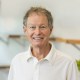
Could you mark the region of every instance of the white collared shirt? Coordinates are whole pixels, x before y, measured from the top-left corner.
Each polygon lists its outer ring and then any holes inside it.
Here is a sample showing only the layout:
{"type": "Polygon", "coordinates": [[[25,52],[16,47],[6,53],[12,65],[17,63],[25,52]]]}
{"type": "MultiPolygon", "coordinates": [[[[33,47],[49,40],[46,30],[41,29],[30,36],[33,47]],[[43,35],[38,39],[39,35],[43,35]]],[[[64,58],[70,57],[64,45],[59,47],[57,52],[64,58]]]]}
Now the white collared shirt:
{"type": "Polygon", "coordinates": [[[55,48],[52,44],[52,47],[48,55],[43,59],[39,61],[34,57],[32,56],[30,46],[28,50],[28,51],[21,53],[16,56],[15,57],[12,61],[9,72],[8,79],[9,80],[78,80],[77,77],[77,67],[75,61],[71,58],[63,53],[55,49],[55,48]]]}

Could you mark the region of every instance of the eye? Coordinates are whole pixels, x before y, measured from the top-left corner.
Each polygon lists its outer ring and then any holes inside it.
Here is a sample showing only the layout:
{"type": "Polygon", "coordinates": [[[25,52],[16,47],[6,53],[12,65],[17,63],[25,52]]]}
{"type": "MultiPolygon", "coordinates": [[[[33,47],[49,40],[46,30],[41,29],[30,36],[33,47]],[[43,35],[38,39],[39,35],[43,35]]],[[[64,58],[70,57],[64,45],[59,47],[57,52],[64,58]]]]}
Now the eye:
{"type": "Polygon", "coordinates": [[[33,26],[28,27],[32,30],[33,30],[37,27],[33,26]]]}
{"type": "Polygon", "coordinates": [[[39,27],[42,29],[46,29],[48,27],[43,25],[39,27]]]}

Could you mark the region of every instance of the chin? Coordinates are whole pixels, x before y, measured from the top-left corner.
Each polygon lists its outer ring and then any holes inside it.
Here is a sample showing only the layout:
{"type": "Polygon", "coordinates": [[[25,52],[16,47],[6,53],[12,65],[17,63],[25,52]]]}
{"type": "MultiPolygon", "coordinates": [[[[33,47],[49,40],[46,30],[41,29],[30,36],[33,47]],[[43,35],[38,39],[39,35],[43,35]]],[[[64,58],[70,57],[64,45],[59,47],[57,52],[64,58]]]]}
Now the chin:
{"type": "Polygon", "coordinates": [[[36,43],[34,44],[33,45],[33,46],[37,47],[41,47],[44,46],[40,43],[36,43]]]}

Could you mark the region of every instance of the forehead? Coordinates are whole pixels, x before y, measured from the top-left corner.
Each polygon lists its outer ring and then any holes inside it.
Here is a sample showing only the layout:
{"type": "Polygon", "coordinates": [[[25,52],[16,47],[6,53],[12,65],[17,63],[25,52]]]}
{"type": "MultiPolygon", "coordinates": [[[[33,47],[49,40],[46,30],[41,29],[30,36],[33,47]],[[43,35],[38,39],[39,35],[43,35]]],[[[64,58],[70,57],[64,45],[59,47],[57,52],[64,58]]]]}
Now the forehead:
{"type": "Polygon", "coordinates": [[[28,22],[34,22],[38,23],[39,22],[44,22],[42,23],[47,22],[48,24],[48,20],[45,14],[41,13],[32,13],[28,16],[27,21],[28,22]]]}

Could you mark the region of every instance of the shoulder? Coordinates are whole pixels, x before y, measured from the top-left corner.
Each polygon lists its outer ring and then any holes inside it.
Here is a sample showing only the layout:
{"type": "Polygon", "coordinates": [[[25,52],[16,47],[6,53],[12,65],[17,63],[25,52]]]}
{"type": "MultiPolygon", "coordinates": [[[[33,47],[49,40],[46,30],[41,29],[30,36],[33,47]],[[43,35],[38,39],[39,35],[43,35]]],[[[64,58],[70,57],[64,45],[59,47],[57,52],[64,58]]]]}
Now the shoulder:
{"type": "MultiPolygon", "coordinates": [[[[63,62],[68,63],[73,62],[74,64],[75,60],[72,56],[71,56],[68,54],[61,51],[56,48],[55,47],[51,42],[52,47],[52,51],[54,54],[53,58],[55,58],[56,63],[57,61],[60,62],[60,61],[63,62]]],[[[53,59],[53,60],[54,60],[55,59],[53,59]]]]}
{"type": "Polygon", "coordinates": [[[23,52],[19,53],[12,59],[11,64],[19,62],[26,59],[28,55],[28,51],[23,52]]]}
{"type": "Polygon", "coordinates": [[[66,53],[64,53],[58,50],[56,50],[56,58],[57,60],[61,60],[69,63],[74,63],[75,61],[75,59],[71,56],[66,53]]]}

